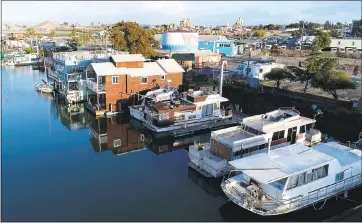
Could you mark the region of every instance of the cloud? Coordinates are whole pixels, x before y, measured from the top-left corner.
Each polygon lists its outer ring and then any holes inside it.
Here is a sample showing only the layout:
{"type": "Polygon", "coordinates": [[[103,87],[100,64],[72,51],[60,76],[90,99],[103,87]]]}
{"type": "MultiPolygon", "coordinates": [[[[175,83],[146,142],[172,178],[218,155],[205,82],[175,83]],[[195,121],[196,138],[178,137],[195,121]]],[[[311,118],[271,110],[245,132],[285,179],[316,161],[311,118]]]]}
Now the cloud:
{"type": "Polygon", "coordinates": [[[247,25],[251,25],[263,23],[286,24],[302,20],[317,22],[323,22],[327,20],[336,21],[348,21],[361,18],[361,2],[355,1],[350,2],[344,1],[331,1],[327,2],[307,1],[278,1],[274,2],[270,1],[208,1],[127,1],[91,1],[87,2],[83,1],[69,1],[63,2],[57,1],[51,2],[44,1],[32,2],[6,1],[2,3],[3,23],[12,23],[35,24],[45,21],[51,21],[89,24],[92,22],[111,23],[124,20],[136,21],[143,24],[161,24],[178,23],[184,17],[191,18],[193,23],[201,25],[212,24],[225,24],[229,21],[234,22],[238,17],[242,17],[247,25]]]}

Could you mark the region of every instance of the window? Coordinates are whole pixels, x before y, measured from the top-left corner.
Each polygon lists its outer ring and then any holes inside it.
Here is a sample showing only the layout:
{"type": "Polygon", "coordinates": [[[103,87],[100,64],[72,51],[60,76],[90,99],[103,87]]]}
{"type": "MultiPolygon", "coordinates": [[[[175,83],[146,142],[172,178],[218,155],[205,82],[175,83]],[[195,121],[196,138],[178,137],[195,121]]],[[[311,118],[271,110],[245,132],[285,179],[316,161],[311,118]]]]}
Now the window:
{"type": "Polygon", "coordinates": [[[277,132],[275,132],[273,133],[272,140],[275,141],[273,140],[278,140],[284,138],[285,130],[277,132]]]}
{"type": "Polygon", "coordinates": [[[307,124],[306,127],[306,131],[310,131],[310,130],[312,126],[311,124],[307,124]]]}
{"type": "Polygon", "coordinates": [[[299,133],[302,134],[300,133],[305,133],[306,132],[306,128],[303,124],[303,126],[300,126],[300,130],[299,133]]]}
{"type": "Polygon", "coordinates": [[[324,166],[313,170],[313,181],[326,177],[328,174],[328,167],[329,165],[328,164],[324,166]]]}
{"type": "Polygon", "coordinates": [[[298,186],[298,182],[299,178],[297,174],[296,176],[293,176],[289,177],[289,181],[288,183],[287,190],[294,188],[298,186]]]}
{"type": "Polygon", "coordinates": [[[340,45],[340,43],[342,42],[338,41],[338,45],[340,45]]]}
{"type": "Polygon", "coordinates": [[[190,115],[189,114],[188,119],[195,119],[196,117],[196,115],[190,115]]]}
{"type": "Polygon", "coordinates": [[[141,84],[147,84],[148,80],[148,78],[146,77],[142,77],[141,80],[141,84]]]}
{"type": "Polygon", "coordinates": [[[286,182],[287,178],[282,178],[284,179],[281,179],[277,181],[275,181],[271,183],[270,184],[280,190],[283,190],[284,186],[286,182]]]}
{"type": "Polygon", "coordinates": [[[352,42],[352,45],[355,45],[355,42],[352,42]]]}
{"type": "Polygon", "coordinates": [[[112,76],[112,84],[119,84],[119,76],[112,76]]]}
{"type": "Polygon", "coordinates": [[[340,181],[344,179],[344,172],[339,172],[341,173],[336,174],[336,179],[335,180],[336,182],[340,181]]]}
{"type": "Polygon", "coordinates": [[[259,73],[262,73],[263,71],[263,69],[259,69],[259,73]]]}
{"type": "Polygon", "coordinates": [[[298,178],[299,176],[298,182],[298,186],[302,186],[302,185],[306,184],[306,172],[304,173],[299,175],[298,178]]]}
{"type": "Polygon", "coordinates": [[[120,139],[116,139],[114,140],[113,141],[113,147],[120,147],[121,145],[121,140],[120,139]]]}
{"type": "Polygon", "coordinates": [[[165,75],[161,75],[161,79],[160,77],[161,80],[165,80],[165,75]]]}
{"type": "Polygon", "coordinates": [[[144,138],[144,134],[140,134],[140,138],[143,143],[145,136],[144,138]]]}
{"type": "Polygon", "coordinates": [[[236,156],[240,156],[241,154],[241,150],[234,152],[234,158],[236,156]]]}

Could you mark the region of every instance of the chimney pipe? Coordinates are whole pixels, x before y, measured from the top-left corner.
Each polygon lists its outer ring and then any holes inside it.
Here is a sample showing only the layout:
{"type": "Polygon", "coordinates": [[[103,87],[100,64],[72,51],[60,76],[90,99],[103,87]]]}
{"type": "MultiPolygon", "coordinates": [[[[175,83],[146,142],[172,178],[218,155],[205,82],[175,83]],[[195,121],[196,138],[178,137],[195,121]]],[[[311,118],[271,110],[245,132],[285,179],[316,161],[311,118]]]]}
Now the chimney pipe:
{"type": "Polygon", "coordinates": [[[219,92],[220,96],[222,96],[222,92],[223,80],[223,75],[224,65],[228,64],[227,63],[227,61],[222,61],[220,73],[220,79],[219,92]]]}
{"type": "Polygon", "coordinates": [[[268,140],[268,149],[267,153],[269,156],[270,152],[271,142],[272,141],[270,137],[268,140]]]}

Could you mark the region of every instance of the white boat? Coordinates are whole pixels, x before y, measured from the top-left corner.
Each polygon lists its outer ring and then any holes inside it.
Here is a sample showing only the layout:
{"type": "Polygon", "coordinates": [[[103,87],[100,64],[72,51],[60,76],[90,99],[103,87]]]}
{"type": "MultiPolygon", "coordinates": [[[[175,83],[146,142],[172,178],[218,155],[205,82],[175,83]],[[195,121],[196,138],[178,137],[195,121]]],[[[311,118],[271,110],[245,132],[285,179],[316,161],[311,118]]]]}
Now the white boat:
{"type": "Polygon", "coordinates": [[[47,81],[41,80],[45,83],[41,85],[36,84],[36,88],[38,92],[39,91],[42,93],[53,93],[54,89],[54,87],[50,85],[49,84],[47,81]]]}
{"type": "Polygon", "coordinates": [[[241,207],[257,214],[265,216],[285,214],[305,208],[313,205],[315,209],[321,209],[328,199],[344,193],[346,198],[348,195],[348,191],[362,185],[361,165],[361,150],[352,148],[333,142],[321,144],[311,148],[301,144],[296,144],[272,150],[267,153],[263,153],[240,159],[228,162],[233,166],[233,173],[242,173],[222,181],[221,188],[230,200],[241,207]],[[323,202],[316,207],[315,204],[323,202]]]}
{"type": "Polygon", "coordinates": [[[313,145],[321,142],[322,138],[321,133],[317,130],[310,128],[315,124],[316,120],[301,116],[299,112],[293,108],[282,108],[265,114],[251,116],[243,119],[241,125],[218,130],[211,133],[211,137],[210,144],[202,145],[190,145],[188,154],[191,161],[188,165],[207,177],[219,177],[228,174],[231,168],[227,161],[240,159],[257,153],[266,152],[268,145],[268,141],[271,140],[271,145],[272,149],[277,148],[291,144],[300,143],[308,145],[313,145]]]}
{"type": "Polygon", "coordinates": [[[160,133],[183,128],[193,127],[216,122],[222,120],[231,118],[231,111],[221,109],[220,103],[228,101],[229,100],[214,92],[195,91],[191,90],[180,95],[177,89],[165,87],[155,91],[149,92],[149,95],[146,94],[142,105],[130,106],[130,115],[134,118],[142,122],[144,126],[152,131],[160,133]]]}
{"type": "Polygon", "coordinates": [[[15,62],[12,60],[10,60],[5,63],[7,66],[15,66],[15,62]]]}

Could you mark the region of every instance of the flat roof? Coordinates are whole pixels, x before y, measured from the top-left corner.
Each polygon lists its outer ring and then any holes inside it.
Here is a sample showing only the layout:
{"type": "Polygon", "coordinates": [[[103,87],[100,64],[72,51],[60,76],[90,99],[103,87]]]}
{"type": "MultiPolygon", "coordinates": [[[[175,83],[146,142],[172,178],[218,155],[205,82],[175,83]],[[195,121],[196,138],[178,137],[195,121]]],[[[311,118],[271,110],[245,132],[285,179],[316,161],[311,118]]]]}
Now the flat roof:
{"type": "Polygon", "coordinates": [[[219,95],[220,94],[211,94],[213,95],[208,95],[206,99],[204,101],[200,102],[194,102],[195,105],[199,105],[210,104],[220,102],[224,102],[228,101],[228,99],[219,95]]]}
{"type": "Polygon", "coordinates": [[[265,184],[278,180],[321,165],[336,159],[335,158],[301,144],[295,144],[275,149],[270,151],[270,154],[265,153],[261,153],[229,162],[233,167],[242,171],[249,176],[259,182],[265,184]]]}
{"type": "Polygon", "coordinates": [[[330,143],[326,143],[318,145],[312,148],[315,150],[329,155],[330,156],[335,158],[339,162],[341,166],[346,166],[352,164],[356,162],[361,162],[361,155],[362,151],[358,149],[353,149],[349,147],[340,144],[336,142],[328,142],[330,143]]]}

